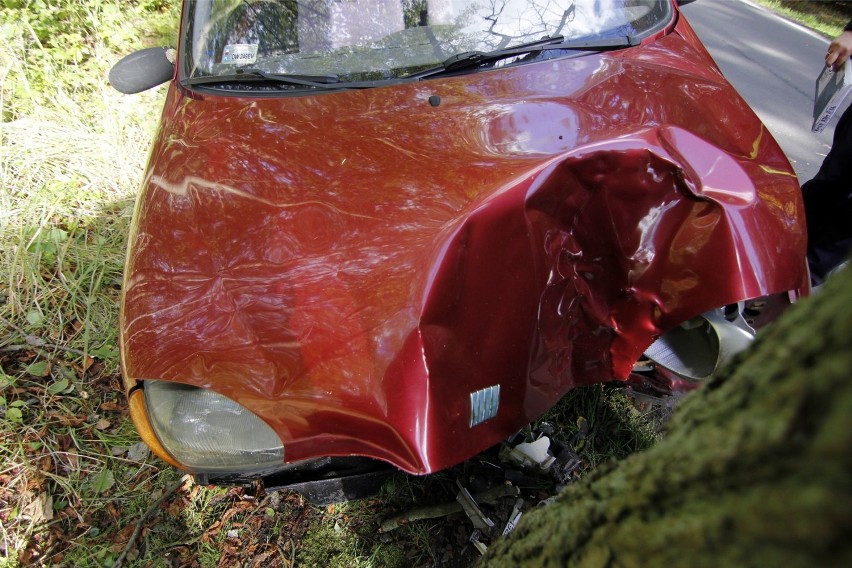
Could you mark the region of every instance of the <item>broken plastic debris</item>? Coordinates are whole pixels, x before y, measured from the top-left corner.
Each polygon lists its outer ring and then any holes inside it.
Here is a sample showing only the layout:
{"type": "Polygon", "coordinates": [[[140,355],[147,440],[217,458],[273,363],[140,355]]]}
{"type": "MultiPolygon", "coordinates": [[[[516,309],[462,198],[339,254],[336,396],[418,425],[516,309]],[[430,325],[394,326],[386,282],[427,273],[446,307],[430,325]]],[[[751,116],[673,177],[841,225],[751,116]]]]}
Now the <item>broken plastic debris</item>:
{"type": "Polygon", "coordinates": [[[512,447],[505,447],[501,449],[500,456],[502,460],[528,468],[535,468],[543,472],[547,472],[556,459],[548,452],[550,445],[550,439],[546,436],[542,436],[533,442],[524,442],[512,447]]]}
{"type": "Polygon", "coordinates": [[[459,488],[459,492],[456,497],[457,501],[461,504],[464,511],[471,521],[476,529],[485,530],[494,526],[494,522],[490,519],[486,517],[468,490],[457,480],[457,484],[459,488]]]}
{"type": "MultiPolygon", "coordinates": [[[[581,430],[572,440],[570,444],[566,444],[558,440],[552,440],[550,451],[555,457],[557,463],[549,470],[552,476],[561,486],[570,482],[575,471],[579,469],[583,462],[579,455],[572,449],[578,439],[581,441],[585,438],[585,434],[581,425],[581,430]]],[[[586,420],[581,417],[580,420],[586,420]]]]}
{"type": "Polygon", "coordinates": [[[474,530],[469,539],[469,543],[470,541],[481,555],[484,555],[487,551],[487,546],[478,539],[481,537],[482,532],[478,528],[474,530]]]}
{"type": "Polygon", "coordinates": [[[518,498],[516,501],[511,514],[505,528],[504,529],[502,535],[506,536],[512,532],[515,528],[521,517],[523,513],[520,510],[524,503],[524,501],[522,498],[518,498]]]}
{"type": "Polygon", "coordinates": [[[565,484],[571,481],[573,473],[583,464],[582,459],[576,454],[570,450],[566,450],[557,457],[558,466],[553,468],[552,472],[553,476],[559,484],[565,484]]]}

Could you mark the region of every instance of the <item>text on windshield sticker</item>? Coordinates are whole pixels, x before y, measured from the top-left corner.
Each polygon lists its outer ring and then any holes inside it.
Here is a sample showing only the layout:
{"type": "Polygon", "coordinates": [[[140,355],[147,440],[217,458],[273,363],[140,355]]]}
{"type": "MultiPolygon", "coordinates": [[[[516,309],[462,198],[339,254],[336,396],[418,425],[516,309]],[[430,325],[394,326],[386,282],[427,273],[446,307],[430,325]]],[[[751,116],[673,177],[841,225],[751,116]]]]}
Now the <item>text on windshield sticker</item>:
{"type": "Polygon", "coordinates": [[[222,63],[247,64],[254,64],[257,58],[258,44],[230,44],[225,46],[223,53],[222,63]]]}

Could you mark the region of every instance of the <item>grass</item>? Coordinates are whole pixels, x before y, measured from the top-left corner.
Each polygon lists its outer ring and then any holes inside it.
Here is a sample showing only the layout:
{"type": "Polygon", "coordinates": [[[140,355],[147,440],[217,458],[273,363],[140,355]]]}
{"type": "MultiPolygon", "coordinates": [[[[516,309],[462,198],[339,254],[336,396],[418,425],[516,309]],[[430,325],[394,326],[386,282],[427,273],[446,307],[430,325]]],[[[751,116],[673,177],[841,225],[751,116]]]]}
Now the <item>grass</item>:
{"type": "MultiPolygon", "coordinates": [[[[295,494],[196,486],[151,456],[139,439],[128,417],[118,369],[117,308],[131,210],[163,94],[162,89],[127,98],[109,89],[104,79],[109,65],[135,47],[173,42],[176,2],[139,1],[135,5],[159,6],[144,20],[122,0],[76,3],[87,8],[77,15],[111,27],[88,38],[89,59],[61,59],[59,51],[79,42],[75,37],[51,51],[33,38],[36,23],[5,16],[0,41],[0,441],[0,567],[26,565],[85,566],[141,565],[222,566],[247,562],[267,566],[428,566],[455,552],[439,549],[448,543],[461,549],[467,537],[454,534],[461,524],[441,519],[414,522],[383,538],[375,533],[379,522],[388,514],[424,504],[454,500],[455,479],[476,472],[477,460],[454,471],[425,478],[393,477],[376,498],[332,507],[312,507],[295,494]],[[133,37],[132,29],[158,29],[155,38],[133,37]]],[[[538,423],[549,422],[556,438],[570,440],[585,427],[575,446],[589,469],[604,460],[622,457],[655,442],[650,419],[640,413],[620,392],[601,386],[574,391],[538,423]]]]}
{"type": "Polygon", "coordinates": [[[539,428],[546,422],[554,431],[553,437],[560,440],[577,440],[575,446],[591,468],[608,459],[619,459],[652,446],[658,441],[659,436],[654,427],[656,417],[653,409],[644,414],[623,391],[610,385],[594,385],[570,391],[560,402],[532,426],[539,428]],[[584,436],[577,436],[581,429],[588,430],[584,436]]]}
{"type": "Polygon", "coordinates": [[[831,1],[797,0],[754,0],[759,4],[763,5],[784,16],[816,31],[829,38],[837,37],[852,17],[852,3],[831,1]]]}
{"type": "MultiPolygon", "coordinates": [[[[161,469],[141,445],[127,414],[118,373],[117,307],[130,212],[162,94],[154,92],[135,98],[122,98],[104,85],[107,65],[118,58],[96,39],[90,47],[96,57],[76,69],[59,66],[54,58],[43,58],[34,72],[34,22],[5,15],[0,44],[0,238],[0,458],[0,566],[39,564],[104,565],[118,557],[115,538],[147,508],[151,495],[173,472],[161,469]],[[80,86],[73,77],[83,70],[98,74],[80,86]]],[[[97,12],[94,4],[85,15],[95,17],[121,13],[121,4],[113,2],[111,11],[97,12]]],[[[124,21],[125,26],[136,26],[139,21],[124,21]]]]}

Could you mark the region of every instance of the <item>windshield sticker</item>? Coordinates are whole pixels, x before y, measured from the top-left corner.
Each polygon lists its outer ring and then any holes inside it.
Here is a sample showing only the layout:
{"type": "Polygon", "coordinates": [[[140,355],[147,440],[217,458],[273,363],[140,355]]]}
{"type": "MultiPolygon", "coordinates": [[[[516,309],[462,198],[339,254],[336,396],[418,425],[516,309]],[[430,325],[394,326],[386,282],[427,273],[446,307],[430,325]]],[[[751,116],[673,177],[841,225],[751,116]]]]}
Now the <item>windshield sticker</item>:
{"type": "Polygon", "coordinates": [[[254,64],[257,58],[258,44],[230,44],[225,46],[223,53],[222,63],[247,64],[254,64]]]}

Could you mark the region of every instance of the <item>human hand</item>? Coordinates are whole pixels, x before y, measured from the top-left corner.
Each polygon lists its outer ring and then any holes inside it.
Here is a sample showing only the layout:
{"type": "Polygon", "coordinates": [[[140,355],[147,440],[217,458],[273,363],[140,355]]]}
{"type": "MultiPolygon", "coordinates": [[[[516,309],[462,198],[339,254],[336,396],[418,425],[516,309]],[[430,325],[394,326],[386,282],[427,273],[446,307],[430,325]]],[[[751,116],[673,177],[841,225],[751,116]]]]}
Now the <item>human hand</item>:
{"type": "Polygon", "coordinates": [[[826,53],[825,62],[826,66],[831,66],[836,71],[841,67],[852,54],[852,31],[844,31],[842,34],[832,41],[826,53]]]}

